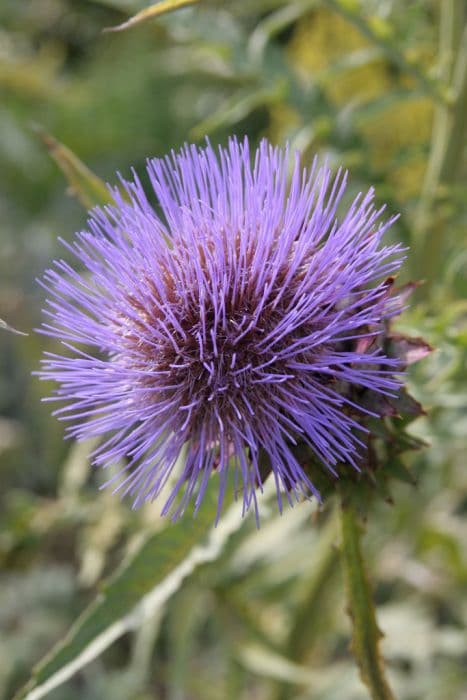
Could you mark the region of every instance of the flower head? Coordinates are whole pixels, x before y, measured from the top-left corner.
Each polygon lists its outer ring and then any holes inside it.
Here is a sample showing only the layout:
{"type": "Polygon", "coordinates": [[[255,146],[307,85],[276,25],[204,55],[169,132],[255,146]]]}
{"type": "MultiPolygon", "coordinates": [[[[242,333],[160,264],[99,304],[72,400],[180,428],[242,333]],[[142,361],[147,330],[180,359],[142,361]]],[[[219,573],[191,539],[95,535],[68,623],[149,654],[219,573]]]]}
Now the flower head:
{"type": "Polygon", "coordinates": [[[87,231],[80,232],[68,247],[79,263],[79,271],[60,259],[45,274],[44,283],[50,294],[43,331],[59,339],[65,347],[63,355],[47,353],[41,376],[59,383],[56,396],[66,404],[56,412],[69,422],[68,433],[79,439],[97,435],[103,439],[93,455],[96,465],[121,464],[116,490],[133,495],[135,506],[157,497],[167,482],[173,481],[163,511],[167,512],[181,491],[177,515],[194,495],[198,508],[211,473],[219,474],[219,508],[232,473],[236,489],[241,488],[245,510],[256,503],[256,492],[269,472],[274,474],[280,507],[282,497],[318,495],[308,472],[297,456],[297,446],[305,445],[327,471],[343,464],[358,469],[366,449],[363,417],[370,412],[358,398],[364,393],[390,394],[400,385],[393,375],[398,362],[386,356],[380,346],[385,320],[397,311],[388,294],[386,278],[399,268],[402,256],[400,245],[382,246],[382,238],[392,221],[380,222],[382,210],[374,208],[372,191],[357,197],[339,219],[336,212],[346,189],[346,175],[340,171],[334,179],[327,167],[303,169],[297,156],[289,179],[289,153],[263,141],[251,159],[248,142],[232,139],[225,150],[187,146],[179,153],[148,161],[147,170],[156,199],[151,204],[137,178],[112,192],[115,204],[91,212],[87,231]]]}

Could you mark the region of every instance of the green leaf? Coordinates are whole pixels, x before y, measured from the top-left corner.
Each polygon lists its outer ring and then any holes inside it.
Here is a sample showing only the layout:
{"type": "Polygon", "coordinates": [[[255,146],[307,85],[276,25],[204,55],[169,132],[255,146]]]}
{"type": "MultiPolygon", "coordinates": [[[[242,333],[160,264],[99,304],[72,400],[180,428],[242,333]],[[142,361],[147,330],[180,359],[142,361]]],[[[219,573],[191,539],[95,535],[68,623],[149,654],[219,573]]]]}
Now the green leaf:
{"type": "Polygon", "coordinates": [[[388,465],[388,471],[390,472],[391,478],[396,479],[411,485],[416,485],[416,479],[411,473],[407,466],[400,459],[394,458],[388,465]]]}
{"type": "Polygon", "coordinates": [[[259,644],[250,643],[239,646],[237,653],[239,662],[256,675],[292,684],[319,687],[322,682],[322,675],[319,671],[311,670],[286,658],[282,655],[270,649],[259,644]]]}
{"type": "Polygon", "coordinates": [[[190,136],[195,140],[199,140],[204,136],[211,133],[219,128],[232,126],[248,116],[255,110],[264,106],[279,103],[284,93],[285,85],[280,81],[274,86],[261,89],[256,88],[252,91],[242,89],[224,102],[219,109],[191,129],[190,136]]]}
{"type": "Polygon", "coordinates": [[[69,184],[70,191],[88,210],[95,206],[107,204],[113,201],[111,194],[106,184],[87,167],[69,148],[62,144],[40,127],[34,127],[42,142],[46,147],[50,155],[65,176],[69,184]]]}
{"type": "MultiPolygon", "coordinates": [[[[312,557],[313,565],[306,580],[304,571],[304,592],[299,594],[301,598],[295,610],[291,611],[290,618],[291,622],[284,649],[287,658],[297,664],[308,665],[314,652],[321,647],[324,637],[333,624],[333,617],[337,612],[336,600],[339,600],[340,591],[337,584],[339,577],[339,552],[335,544],[338,533],[338,521],[334,510],[327,519],[323,527],[318,530],[318,536],[316,542],[312,540],[312,557]]],[[[287,700],[290,696],[290,689],[286,683],[280,683],[273,700],[287,700]]],[[[315,684],[312,689],[317,690],[315,684]]]]}
{"type": "Polygon", "coordinates": [[[189,521],[187,517],[150,536],[139,549],[103,587],[97,598],[82,614],[63,641],[35,668],[32,679],[18,694],[14,700],[38,700],[73,676],[77,671],[97,657],[116,640],[126,633],[139,627],[143,622],[156,613],[181,586],[186,578],[200,565],[215,560],[220,554],[231,533],[238,529],[242,522],[241,513],[241,503],[234,504],[220,521],[217,527],[213,526],[216,517],[218,486],[214,477],[196,519],[189,521]]]}
{"type": "Polygon", "coordinates": [[[104,32],[116,32],[128,29],[142,22],[190,5],[196,4],[200,0],[161,0],[161,1],[142,10],[125,22],[114,27],[109,27],[104,29],[104,32]]]}
{"type": "Polygon", "coordinates": [[[284,6],[280,6],[278,10],[266,16],[257,26],[251,35],[249,42],[249,50],[251,57],[257,60],[262,57],[266,46],[270,41],[274,37],[303,16],[308,13],[318,5],[318,0],[304,0],[304,1],[287,4],[284,6]]]}

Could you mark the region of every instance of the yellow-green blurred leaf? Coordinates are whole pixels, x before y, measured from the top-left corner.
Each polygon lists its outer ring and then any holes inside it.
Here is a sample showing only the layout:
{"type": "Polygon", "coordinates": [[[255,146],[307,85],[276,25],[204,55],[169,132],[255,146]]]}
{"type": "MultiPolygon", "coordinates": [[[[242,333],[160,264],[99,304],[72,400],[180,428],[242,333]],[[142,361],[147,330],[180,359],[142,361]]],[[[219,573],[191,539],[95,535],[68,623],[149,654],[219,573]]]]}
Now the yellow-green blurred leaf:
{"type": "Polygon", "coordinates": [[[37,126],[36,129],[42,142],[46,147],[50,155],[65,176],[69,184],[69,191],[74,196],[88,209],[98,205],[107,204],[113,200],[109,190],[104,182],[97,176],[66,146],[58,141],[44,130],[37,126]]]}
{"type": "Polygon", "coordinates": [[[103,30],[106,32],[116,32],[128,29],[142,22],[181,8],[195,4],[200,0],[162,0],[162,1],[152,5],[139,12],[123,23],[114,27],[110,27],[103,30]]]}

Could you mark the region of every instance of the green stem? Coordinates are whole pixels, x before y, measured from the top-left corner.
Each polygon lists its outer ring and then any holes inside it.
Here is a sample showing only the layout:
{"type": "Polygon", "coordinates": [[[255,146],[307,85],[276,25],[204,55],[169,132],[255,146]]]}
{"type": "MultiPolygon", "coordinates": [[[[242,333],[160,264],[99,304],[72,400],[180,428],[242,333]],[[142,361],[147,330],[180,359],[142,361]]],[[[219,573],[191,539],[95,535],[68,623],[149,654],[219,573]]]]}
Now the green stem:
{"type": "Polygon", "coordinates": [[[448,86],[452,97],[450,103],[438,105],[434,116],[429,160],[415,221],[414,245],[419,251],[426,250],[426,254],[419,256],[419,268],[416,273],[427,277],[428,281],[433,281],[436,277],[437,268],[443,257],[444,232],[446,228],[441,207],[437,206],[439,197],[448,186],[454,184],[458,178],[463,156],[463,147],[467,126],[467,14],[463,0],[444,0],[440,8],[439,75],[448,86]]]}
{"type": "Polygon", "coordinates": [[[357,516],[351,505],[343,502],[341,508],[342,544],[342,555],[346,577],[349,611],[352,621],[353,630],[352,639],[352,651],[359,665],[361,678],[366,685],[373,700],[396,700],[385,677],[384,663],[379,651],[379,642],[382,636],[377,624],[375,610],[370,586],[366,572],[360,544],[360,540],[362,529],[357,516]]]}

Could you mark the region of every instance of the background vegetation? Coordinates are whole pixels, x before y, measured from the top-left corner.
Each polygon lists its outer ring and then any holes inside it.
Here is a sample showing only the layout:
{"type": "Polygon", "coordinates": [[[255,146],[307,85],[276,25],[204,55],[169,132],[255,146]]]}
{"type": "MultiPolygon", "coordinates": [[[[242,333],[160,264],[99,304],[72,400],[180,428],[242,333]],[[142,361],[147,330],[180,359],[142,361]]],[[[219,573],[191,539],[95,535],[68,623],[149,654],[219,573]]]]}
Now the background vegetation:
{"type": "Polygon", "coordinates": [[[411,373],[412,390],[429,412],[411,430],[432,445],[407,459],[418,485],[398,484],[392,490],[394,505],[377,505],[365,539],[391,684],[400,700],[466,700],[467,553],[466,388],[466,236],[467,8],[462,0],[246,0],[200,3],[118,33],[101,33],[148,5],[134,0],[5,0],[0,5],[0,206],[2,215],[0,259],[0,317],[27,337],[1,330],[0,450],[2,487],[0,497],[0,699],[8,699],[29,679],[34,665],[68,630],[79,613],[102,592],[81,630],[35,678],[39,686],[99,637],[107,643],[49,696],[52,700],[151,700],[271,699],[358,700],[368,697],[349,652],[350,624],[345,609],[338,536],[331,502],[319,514],[313,504],[302,504],[279,518],[272,507],[258,533],[250,517],[240,525],[235,518],[210,535],[200,556],[193,558],[192,545],[209,532],[210,505],[195,523],[189,517],[175,527],[159,518],[157,505],[135,513],[108,492],[98,492],[100,476],[88,467],[89,446],[64,443],[62,427],[40,400],[50,389],[31,377],[43,350],[54,344],[35,333],[44,296],[35,279],[60,251],[56,236],[68,238],[87,221],[85,209],[103,196],[101,185],[73,157],[73,153],[104,181],[115,182],[115,172],[143,171],[145,159],[190,141],[224,142],[230,133],[291,143],[309,158],[317,152],[350,169],[353,193],[374,184],[379,199],[402,215],[392,234],[411,246],[404,279],[425,279],[399,328],[424,336],[437,350],[411,373]],[[139,610],[137,600],[157,584],[159,600],[139,610]],[[183,580],[174,578],[174,567],[184,560],[192,567],[183,580]],[[124,562],[122,575],[104,589],[101,582],[124,562]],[[119,620],[123,624],[113,643],[108,630],[119,620]],[[57,161],[72,180],[68,188],[57,161]]]}

